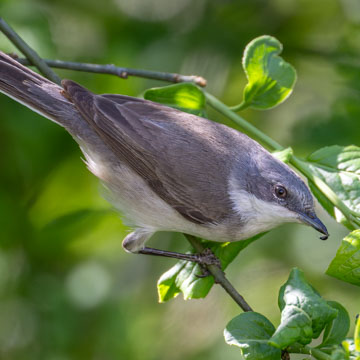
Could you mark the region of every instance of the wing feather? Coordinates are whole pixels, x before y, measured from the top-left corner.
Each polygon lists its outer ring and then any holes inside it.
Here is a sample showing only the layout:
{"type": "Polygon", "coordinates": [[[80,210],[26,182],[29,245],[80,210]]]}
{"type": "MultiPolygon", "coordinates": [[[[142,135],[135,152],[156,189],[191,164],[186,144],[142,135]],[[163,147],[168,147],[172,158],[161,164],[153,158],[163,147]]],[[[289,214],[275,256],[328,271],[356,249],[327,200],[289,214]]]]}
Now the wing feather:
{"type": "Polygon", "coordinates": [[[120,160],[124,162],[143,178],[152,190],[162,199],[188,220],[200,224],[220,223],[232,210],[232,206],[227,194],[226,188],[227,184],[226,179],[229,172],[225,159],[228,155],[227,146],[216,141],[216,131],[220,130],[213,122],[154,103],[144,100],[118,95],[95,95],[74,82],[68,80],[63,83],[66,93],[85,119],[120,160]]]}

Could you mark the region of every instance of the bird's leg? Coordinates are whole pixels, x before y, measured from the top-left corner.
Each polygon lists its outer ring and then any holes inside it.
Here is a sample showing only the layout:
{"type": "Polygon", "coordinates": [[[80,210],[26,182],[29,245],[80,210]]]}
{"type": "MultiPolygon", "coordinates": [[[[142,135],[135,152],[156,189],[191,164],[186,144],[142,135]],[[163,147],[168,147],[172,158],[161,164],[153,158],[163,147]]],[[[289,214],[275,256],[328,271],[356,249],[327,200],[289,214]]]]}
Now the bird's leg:
{"type": "MultiPolygon", "coordinates": [[[[150,255],[167,257],[174,258],[181,260],[189,261],[197,263],[203,267],[209,265],[215,265],[221,267],[220,261],[214,254],[210,249],[205,249],[202,253],[190,254],[186,254],[175,252],[161,250],[145,247],[141,249],[136,253],[150,255]]],[[[207,273],[203,275],[207,275],[207,273]]]]}
{"type": "Polygon", "coordinates": [[[200,253],[190,254],[185,254],[181,253],[162,250],[146,247],[144,247],[145,242],[152,236],[152,233],[147,232],[140,230],[136,230],[129,234],[124,240],[122,245],[125,250],[130,253],[142,254],[158,256],[167,257],[198,263],[201,267],[205,276],[207,276],[206,266],[211,265],[215,265],[221,267],[220,261],[209,248],[200,253]]]}

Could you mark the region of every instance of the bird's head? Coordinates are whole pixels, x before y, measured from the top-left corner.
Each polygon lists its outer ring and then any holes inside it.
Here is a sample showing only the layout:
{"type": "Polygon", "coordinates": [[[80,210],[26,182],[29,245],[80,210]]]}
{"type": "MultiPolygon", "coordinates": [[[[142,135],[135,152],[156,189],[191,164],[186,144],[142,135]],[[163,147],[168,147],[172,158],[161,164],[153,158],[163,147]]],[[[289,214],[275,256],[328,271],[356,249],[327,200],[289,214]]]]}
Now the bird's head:
{"type": "Polygon", "coordinates": [[[325,226],[315,214],[313,197],[308,187],[300,177],[291,169],[288,166],[276,159],[269,153],[262,151],[255,151],[249,158],[241,160],[247,162],[246,166],[239,164],[231,176],[230,189],[231,198],[236,209],[240,216],[252,223],[252,227],[259,226],[264,231],[282,223],[289,222],[300,222],[312,227],[324,235],[320,238],[325,241],[329,235],[325,226]],[[246,175],[243,173],[246,168],[246,175]]]}

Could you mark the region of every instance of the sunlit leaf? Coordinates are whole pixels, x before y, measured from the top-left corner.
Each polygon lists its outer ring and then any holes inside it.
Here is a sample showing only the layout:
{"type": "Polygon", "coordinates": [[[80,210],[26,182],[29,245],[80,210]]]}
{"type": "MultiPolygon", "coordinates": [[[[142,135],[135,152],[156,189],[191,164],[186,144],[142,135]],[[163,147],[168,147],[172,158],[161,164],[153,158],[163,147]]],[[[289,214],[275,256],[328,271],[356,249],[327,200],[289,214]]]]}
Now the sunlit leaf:
{"type": "Polygon", "coordinates": [[[266,109],[274,107],[284,101],[291,93],[296,81],[296,71],[291,65],[283,60],[279,55],[282,51],[282,44],[276,38],[269,36],[261,36],[251,41],[246,47],[243,58],[243,67],[249,83],[245,86],[243,102],[247,106],[258,109],[266,109]]]}
{"type": "Polygon", "coordinates": [[[177,84],[161,87],[149,89],[143,94],[145,99],[160,103],[180,110],[194,114],[199,116],[206,117],[205,106],[206,102],[204,92],[195,85],[191,83],[181,83],[177,84]]]}
{"type": "MultiPolygon", "coordinates": [[[[157,284],[158,288],[159,302],[165,302],[175,297],[182,291],[184,299],[204,298],[209,292],[214,283],[214,278],[210,276],[204,278],[200,278],[197,276],[202,274],[202,270],[197,264],[190,262],[186,262],[180,261],[174,266],[161,276],[157,284]]],[[[247,240],[230,243],[218,243],[207,241],[203,242],[206,247],[209,247],[220,260],[222,265],[223,270],[233,261],[238,254],[250,244],[265,234],[260,234],[247,240]]]]}
{"type": "Polygon", "coordinates": [[[326,272],[329,275],[344,281],[360,286],[360,230],[355,230],[343,239],[341,244],[337,252],[335,257],[330,264],[326,272]]]}
{"type": "Polygon", "coordinates": [[[226,343],[240,347],[243,357],[248,360],[280,360],[281,356],[281,350],[270,345],[269,345],[267,340],[271,337],[275,330],[273,324],[261,314],[254,312],[247,312],[239,315],[232,319],[227,325],[224,331],[224,335],[226,343]]]}
{"type": "Polygon", "coordinates": [[[317,338],[327,324],[337,316],[338,311],[332,307],[324,300],[321,297],[312,286],[307,283],[301,270],[294,268],[291,272],[287,282],[281,288],[279,294],[279,304],[281,311],[281,322],[269,342],[272,345],[283,349],[294,342],[298,342],[304,345],[310,343],[313,338],[317,338]]]}

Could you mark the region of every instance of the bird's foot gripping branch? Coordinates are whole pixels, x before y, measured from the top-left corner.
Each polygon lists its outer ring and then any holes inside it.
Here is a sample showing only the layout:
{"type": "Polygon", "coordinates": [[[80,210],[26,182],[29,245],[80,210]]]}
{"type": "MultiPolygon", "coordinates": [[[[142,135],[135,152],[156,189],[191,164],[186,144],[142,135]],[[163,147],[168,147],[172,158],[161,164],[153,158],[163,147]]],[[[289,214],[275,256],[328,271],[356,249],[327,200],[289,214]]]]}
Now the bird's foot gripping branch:
{"type": "MultiPolygon", "coordinates": [[[[344,239],[335,257],[327,270],[327,274],[356,285],[360,285],[360,211],[360,204],[357,200],[360,196],[360,148],[355,146],[342,147],[335,145],[318,150],[304,159],[297,158],[290,148],[285,149],[274,140],[253,126],[235,112],[248,108],[265,110],[276,106],[285,100],[292,92],[296,79],[296,73],[293,67],[280,57],[282,46],[274,37],[264,36],[251,41],[244,52],[243,65],[248,80],[241,103],[232,107],[228,107],[215,97],[191,83],[183,83],[160,88],[150,89],[144,94],[145,98],[195,114],[206,117],[206,105],[210,106],[227,118],[233,121],[250,135],[260,141],[281,160],[290,164],[306,177],[315,196],[332,217],[352,231],[344,239]]],[[[159,300],[165,302],[182,293],[185,299],[201,298],[207,295],[215,281],[220,283],[245,312],[231,320],[225,330],[225,339],[228,344],[238,346],[246,359],[288,359],[290,353],[308,354],[317,359],[333,360],[360,359],[360,322],[358,318],[354,336],[347,338],[350,322],[348,313],[341,304],[333,301],[325,301],[306,281],[301,271],[293,268],[288,280],[279,291],[279,304],[281,312],[281,323],[277,328],[264,316],[253,311],[227,280],[222,272],[242,250],[262,236],[261,234],[241,242],[219,244],[188,237],[189,241],[197,252],[208,246],[220,260],[222,268],[207,266],[212,276],[203,278],[196,275],[202,275],[199,265],[182,260],[159,278],[158,286],[159,300]],[[312,339],[316,339],[323,332],[323,337],[321,344],[315,347],[310,346],[312,339]]],[[[43,74],[59,84],[59,79],[47,65],[58,67],[59,63],[45,62],[25,44],[4,21],[0,18],[0,28],[9,38],[43,74]]],[[[153,72],[150,77],[173,82],[186,81],[196,81],[197,77],[161,76],[153,72]]],[[[83,71],[104,72],[101,67],[80,67],[75,63],[67,63],[66,68],[83,71]]],[[[139,71],[135,75],[149,77],[146,73],[139,71]]],[[[206,83],[197,81],[199,86],[206,83]]]]}

